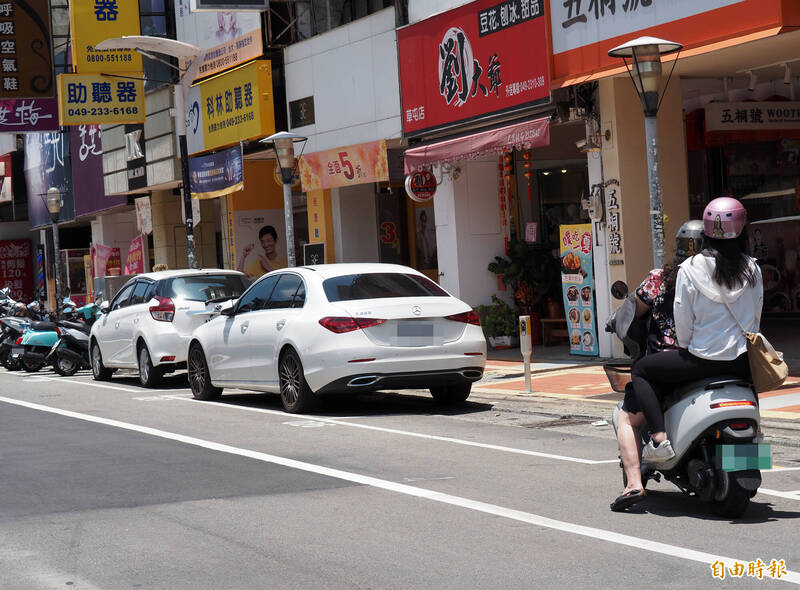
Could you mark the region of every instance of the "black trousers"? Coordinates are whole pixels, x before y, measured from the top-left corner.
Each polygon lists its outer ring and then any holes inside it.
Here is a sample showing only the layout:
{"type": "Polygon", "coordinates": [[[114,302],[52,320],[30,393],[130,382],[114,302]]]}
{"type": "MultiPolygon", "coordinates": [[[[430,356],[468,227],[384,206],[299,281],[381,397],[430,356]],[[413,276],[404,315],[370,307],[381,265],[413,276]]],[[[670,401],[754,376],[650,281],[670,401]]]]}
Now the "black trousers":
{"type": "Polygon", "coordinates": [[[670,385],[704,378],[728,375],[744,379],[749,378],[749,366],[746,352],[732,361],[708,360],[694,356],[687,349],[672,349],[648,355],[636,362],[632,368],[632,383],[636,399],[652,431],[657,432],[665,431],[664,415],[661,409],[660,400],[652,384],[670,385]]]}

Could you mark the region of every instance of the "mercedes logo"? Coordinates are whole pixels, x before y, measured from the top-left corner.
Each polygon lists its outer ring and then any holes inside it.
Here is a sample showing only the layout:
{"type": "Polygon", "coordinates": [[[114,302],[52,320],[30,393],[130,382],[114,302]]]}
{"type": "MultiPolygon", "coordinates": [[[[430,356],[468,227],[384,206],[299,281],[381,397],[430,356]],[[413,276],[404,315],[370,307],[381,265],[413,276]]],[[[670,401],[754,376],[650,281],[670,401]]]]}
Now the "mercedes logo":
{"type": "Polygon", "coordinates": [[[420,306],[416,305],[415,304],[412,308],[412,313],[417,316],[421,315],[422,311],[420,306]]]}

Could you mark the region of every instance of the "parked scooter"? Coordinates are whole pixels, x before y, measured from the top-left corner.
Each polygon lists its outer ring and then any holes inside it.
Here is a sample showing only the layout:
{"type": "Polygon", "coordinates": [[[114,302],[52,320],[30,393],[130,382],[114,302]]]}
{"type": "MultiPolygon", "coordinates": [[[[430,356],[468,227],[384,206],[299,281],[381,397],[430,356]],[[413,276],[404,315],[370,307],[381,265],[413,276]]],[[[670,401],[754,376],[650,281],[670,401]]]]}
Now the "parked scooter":
{"type": "MultiPolygon", "coordinates": [[[[21,368],[27,372],[37,372],[48,363],[47,357],[54,344],[58,341],[57,325],[53,322],[41,319],[31,322],[30,326],[17,341],[17,345],[22,347],[21,368]]],[[[41,312],[39,303],[35,301],[27,305],[29,317],[34,318],[46,318],[41,312]]],[[[74,311],[75,303],[65,298],[63,312],[68,315],[74,311]]]]}
{"type": "Polygon", "coordinates": [[[63,376],[73,376],[79,369],[90,368],[89,353],[89,334],[98,310],[99,306],[93,302],[75,310],[75,314],[83,321],[71,321],[65,320],[57,322],[58,341],[51,348],[47,358],[53,365],[55,372],[63,376]]]}
{"type": "MultiPolygon", "coordinates": [[[[659,481],[662,475],[685,493],[710,503],[715,512],[726,517],[738,517],[742,515],[761,484],[761,468],[770,468],[769,445],[758,445],[764,439],[760,429],[759,400],[751,383],[734,377],[715,377],[678,385],[663,398],[667,437],[671,441],[675,457],[657,466],[642,462],[642,481],[645,488],[649,480],[659,481]]],[[[644,355],[646,331],[635,317],[635,294],[628,295],[627,285],[619,281],[612,288],[612,296],[627,301],[609,318],[606,329],[620,337],[634,361],[644,355]]],[[[614,391],[624,392],[626,383],[630,381],[630,363],[609,363],[604,367],[614,391]]],[[[616,433],[621,402],[614,408],[612,422],[616,433]]],[[[649,433],[642,431],[642,442],[646,445],[650,438],[649,433]]],[[[627,484],[623,471],[623,486],[627,484]]]]}
{"type": "Polygon", "coordinates": [[[11,299],[7,288],[0,291],[6,297],[3,301],[4,317],[0,318],[0,365],[10,371],[15,371],[21,369],[20,360],[23,349],[15,343],[29,326],[30,322],[26,317],[26,309],[24,304],[11,299]],[[18,356],[14,355],[15,351],[18,356]]]}

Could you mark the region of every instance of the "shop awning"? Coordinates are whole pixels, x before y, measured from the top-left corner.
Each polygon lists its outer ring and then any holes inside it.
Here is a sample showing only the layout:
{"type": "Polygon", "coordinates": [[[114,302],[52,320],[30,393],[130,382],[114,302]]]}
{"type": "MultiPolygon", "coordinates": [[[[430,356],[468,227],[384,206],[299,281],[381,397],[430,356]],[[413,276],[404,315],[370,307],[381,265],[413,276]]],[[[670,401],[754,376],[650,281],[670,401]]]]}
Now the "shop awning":
{"type": "Polygon", "coordinates": [[[549,145],[549,116],[521,123],[515,124],[452,139],[405,150],[405,172],[409,174],[424,167],[442,163],[476,159],[489,154],[496,154],[512,148],[525,149],[540,147],[549,145]]]}

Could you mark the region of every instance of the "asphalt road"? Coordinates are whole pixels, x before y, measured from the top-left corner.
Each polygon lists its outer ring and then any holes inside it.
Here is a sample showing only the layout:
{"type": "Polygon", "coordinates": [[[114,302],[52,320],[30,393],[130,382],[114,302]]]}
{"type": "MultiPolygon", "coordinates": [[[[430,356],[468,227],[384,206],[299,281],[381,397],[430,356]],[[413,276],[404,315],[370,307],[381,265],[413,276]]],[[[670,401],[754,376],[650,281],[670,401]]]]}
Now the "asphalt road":
{"type": "Polygon", "coordinates": [[[763,473],[764,485],[742,520],[715,518],[707,507],[666,483],[651,484],[649,497],[636,512],[616,514],[607,507],[622,486],[612,429],[582,421],[558,421],[533,413],[497,411],[484,398],[453,411],[435,405],[425,392],[328,398],[314,417],[283,414],[277,396],[232,392],[218,402],[194,402],[181,376],[169,378],[160,390],[144,390],[129,376],[101,385],[85,373],[65,379],[44,371],[36,375],[0,372],[0,588],[5,590],[76,589],[429,588],[694,588],[714,584],[747,589],[800,583],[800,447],[776,447],[776,464],[784,468],[763,473]],[[746,570],[757,561],[784,560],[787,572],[777,580],[765,566],[760,580],[746,570]],[[714,579],[713,562],[745,566],[742,578],[714,579]]]}

